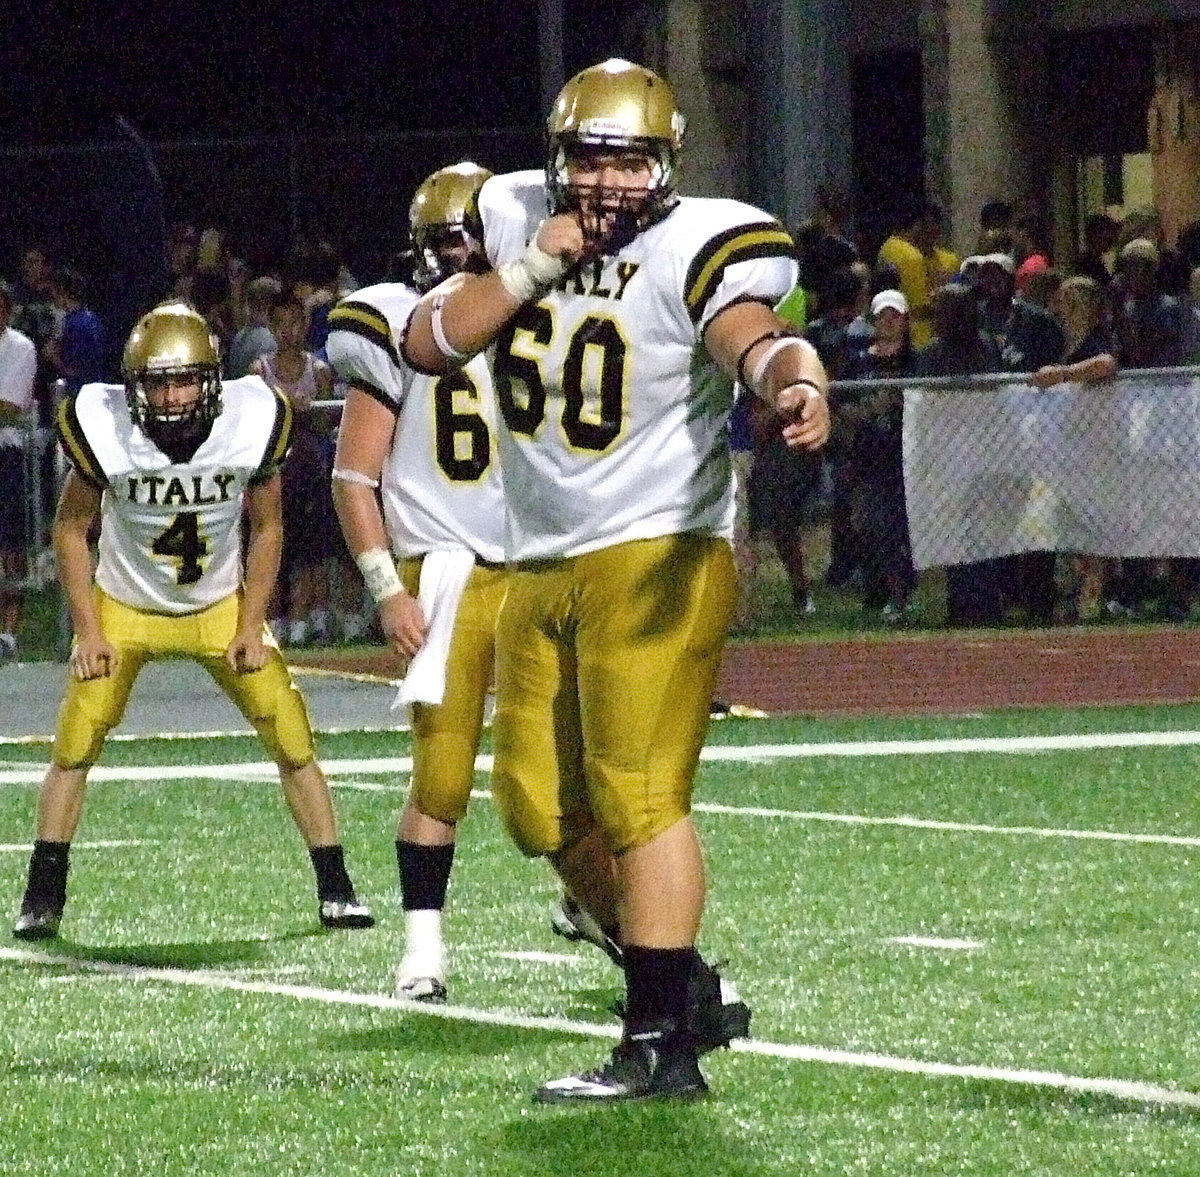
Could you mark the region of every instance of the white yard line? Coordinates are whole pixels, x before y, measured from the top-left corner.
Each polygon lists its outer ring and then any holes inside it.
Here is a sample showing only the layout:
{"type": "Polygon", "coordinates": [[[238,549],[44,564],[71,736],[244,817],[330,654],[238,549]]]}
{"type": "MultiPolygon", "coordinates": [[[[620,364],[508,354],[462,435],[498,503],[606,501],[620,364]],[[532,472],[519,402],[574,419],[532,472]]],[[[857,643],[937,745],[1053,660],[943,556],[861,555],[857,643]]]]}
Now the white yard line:
{"type": "MultiPolygon", "coordinates": [[[[815,743],[731,746],[717,745],[704,748],[700,757],[703,762],[763,762],[797,759],[960,754],[1028,754],[1041,752],[1153,747],[1183,747],[1200,745],[1200,731],[1156,731],[1148,732],[1107,732],[1082,734],[881,741],[842,741],[815,743]]],[[[136,767],[96,766],[89,775],[90,781],[142,779],[201,779],[219,777],[230,779],[273,778],[277,771],[272,762],[241,762],[224,764],[136,767]]],[[[411,772],[411,756],[330,759],[321,761],[327,772],[356,775],[411,772]]],[[[41,764],[0,769],[0,785],[38,782],[44,770],[41,764]]],[[[491,772],[493,756],[483,753],[476,758],[476,771],[491,772]]]]}
{"type": "MultiPolygon", "coordinates": [[[[123,848],[147,845],[153,844],[147,840],[92,840],[72,842],[72,850],[123,848]]],[[[33,849],[33,843],[9,843],[0,845],[0,853],[31,853],[33,849]]]]}
{"type": "Polygon", "coordinates": [[[1146,732],[1114,732],[1004,737],[971,737],[916,740],[866,741],[743,746],[709,746],[702,751],[702,759],[710,761],[733,760],[767,760],[821,757],[876,757],[881,756],[988,753],[995,754],[1024,754],[1050,751],[1119,748],[1193,746],[1200,744],[1200,731],[1150,731],[1146,732]]]}
{"type": "Polygon", "coordinates": [[[918,818],[906,815],[875,816],[753,807],[742,807],[699,802],[692,805],[695,811],[731,816],[771,818],[807,822],[822,822],[870,827],[885,826],[948,832],[1104,841],[1124,843],[1173,845],[1200,848],[1200,836],[1192,836],[1065,828],[1020,826],[998,826],[980,823],[952,822],[918,818]]]}
{"type": "Polygon", "coordinates": [[[944,938],[916,935],[888,937],[884,942],[911,947],[956,951],[965,951],[982,949],[986,946],[984,942],[979,940],[960,938],[944,938]]]}
{"type": "MultiPolygon", "coordinates": [[[[0,960],[66,969],[114,979],[248,993],[340,1005],[382,1009],[409,1016],[427,1016],[456,1021],[615,1039],[619,1031],[617,1026],[550,1017],[538,1017],[452,1005],[437,1006],[404,1001],[382,995],[247,979],[219,972],[155,968],[82,960],[45,952],[0,948],[0,960]]],[[[750,1040],[733,1043],[735,1052],[799,1061],[921,1075],[1035,1086],[1089,1094],[1098,1094],[1136,1103],[1200,1109],[1200,1094],[1140,1081],[1103,1077],[1078,1076],[1056,1071],[956,1064],[804,1045],[750,1040]]]]}
{"type": "MultiPolygon", "coordinates": [[[[1057,750],[1192,746],[1200,744],[1200,731],[1099,733],[1075,735],[781,745],[717,746],[703,749],[701,760],[712,762],[764,762],[799,758],[960,753],[1025,754],[1057,750]]],[[[697,802],[694,806],[697,812],[742,817],[933,830],[942,832],[1106,841],[1121,843],[1200,847],[1200,836],[1027,826],[1008,826],[935,820],[903,815],[877,816],[697,802]]],[[[241,782],[277,781],[277,768],[272,762],[242,762],[222,764],[108,767],[99,765],[88,775],[91,782],[214,780],[241,782]]],[[[358,780],[363,775],[405,776],[413,769],[411,756],[322,760],[323,767],[336,787],[369,792],[402,792],[401,786],[358,780]]],[[[37,784],[42,779],[42,767],[0,769],[0,786],[37,784]]],[[[490,773],[493,757],[483,753],[476,758],[476,771],[490,773]]],[[[488,790],[473,790],[473,797],[490,798],[488,790]]]]}

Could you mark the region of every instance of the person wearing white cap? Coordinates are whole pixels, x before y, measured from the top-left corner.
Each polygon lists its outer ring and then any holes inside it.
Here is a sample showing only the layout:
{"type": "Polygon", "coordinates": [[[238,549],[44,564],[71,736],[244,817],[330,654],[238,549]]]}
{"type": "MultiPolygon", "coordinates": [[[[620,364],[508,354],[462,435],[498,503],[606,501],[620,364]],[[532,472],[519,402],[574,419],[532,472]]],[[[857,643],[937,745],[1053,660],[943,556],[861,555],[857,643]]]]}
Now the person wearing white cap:
{"type": "MultiPolygon", "coordinates": [[[[851,472],[852,515],[857,525],[863,575],[863,608],[868,612],[879,610],[885,624],[895,624],[904,618],[916,580],[909,543],[904,491],[902,441],[903,390],[891,385],[839,406],[838,420],[846,435],[843,442],[851,472]]],[[[846,380],[879,380],[911,376],[917,365],[911,339],[908,301],[901,291],[889,289],[878,292],[870,303],[870,316],[876,333],[870,347],[853,357],[842,374],[846,380]]]]}
{"type": "Polygon", "coordinates": [[[872,299],[870,305],[870,316],[876,323],[876,332],[879,328],[878,320],[881,311],[891,310],[897,314],[907,317],[909,313],[909,306],[908,301],[904,294],[894,289],[889,289],[878,292],[872,299]]]}
{"type": "Polygon", "coordinates": [[[1139,236],[1127,242],[1119,252],[1112,291],[1115,310],[1115,325],[1122,365],[1131,368],[1177,366],[1183,363],[1183,340],[1184,310],[1178,299],[1166,293],[1161,280],[1160,250],[1153,240],[1139,236]]]}

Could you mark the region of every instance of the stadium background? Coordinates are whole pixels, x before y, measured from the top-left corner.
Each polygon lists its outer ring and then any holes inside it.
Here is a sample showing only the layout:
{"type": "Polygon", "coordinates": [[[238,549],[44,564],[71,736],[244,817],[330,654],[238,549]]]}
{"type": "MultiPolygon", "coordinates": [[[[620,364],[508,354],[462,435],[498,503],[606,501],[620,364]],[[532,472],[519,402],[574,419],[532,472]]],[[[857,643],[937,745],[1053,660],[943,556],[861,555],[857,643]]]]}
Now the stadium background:
{"type": "Polygon", "coordinates": [[[810,211],[817,186],[830,182],[851,194],[856,228],[868,246],[879,243],[910,199],[925,193],[947,204],[954,247],[970,253],[981,203],[1001,195],[1048,217],[1059,256],[1070,257],[1083,215],[1154,200],[1164,212],[1169,235],[1200,210],[1196,92],[1192,72],[1200,5],[1193,2],[1070,3],[936,4],[928,0],[782,1],[746,6],[734,0],[616,0],[599,7],[572,0],[540,0],[511,13],[478,0],[442,5],[307,4],[254,15],[206,0],[166,13],[139,1],[116,10],[38,0],[25,19],[10,21],[0,52],[0,156],[14,181],[0,187],[0,273],[29,240],[45,240],[86,273],[106,273],[147,226],[138,197],[142,167],[118,116],[149,146],[162,181],[163,219],[218,224],[251,262],[302,228],[332,229],[363,281],[380,277],[415,182],[448,158],[471,153],[495,169],[540,162],[543,114],[564,76],[612,52],[642,60],[670,76],[690,121],[684,189],[744,196],[795,225],[810,211]]]}

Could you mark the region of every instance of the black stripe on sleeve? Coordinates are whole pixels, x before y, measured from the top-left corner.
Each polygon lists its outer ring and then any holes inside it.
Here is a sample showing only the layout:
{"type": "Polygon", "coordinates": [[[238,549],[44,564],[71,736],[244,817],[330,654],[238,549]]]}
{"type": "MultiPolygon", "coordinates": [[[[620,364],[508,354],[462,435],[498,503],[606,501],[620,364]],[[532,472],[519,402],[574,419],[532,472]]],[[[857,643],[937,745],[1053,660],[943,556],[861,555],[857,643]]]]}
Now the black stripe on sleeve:
{"type": "Polygon", "coordinates": [[[789,235],[777,222],[767,221],[761,223],[736,226],[715,236],[697,253],[689,267],[685,285],[685,300],[691,320],[699,322],[705,307],[723,278],[727,267],[736,263],[766,257],[794,257],[794,245],[789,235]]]}
{"type": "Polygon", "coordinates": [[[365,395],[376,401],[385,407],[394,415],[398,415],[401,407],[381,389],[360,377],[356,377],[348,384],[349,388],[357,389],[365,395]]]}
{"type": "Polygon", "coordinates": [[[276,401],[276,414],[271,436],[265,449],[263,462],[249,481],[251,485],[266,481],[281,471],[291,444],[293,417],[291,402],[279,389],[271,388],[276,401]]]}
{"type": "Polygon", "coordinates": [[[80,476],[96,489],[103,490],[108,486],[108,480],[94,451],[87,440],[78,418],[76,397],[69,397],[60,402],[56,415],[56,429],[60,443],[69,461],[80,476]]]}
{"type": "Polygon", "coordinates": [[[377,309],[364,302],[347,299],[338,303],[329,314],[328,325],[330,332],[338,330],[354,333],[383,350],[394,365],[399,365],[400,359],[392,339],[388,321],[377,309]]]}

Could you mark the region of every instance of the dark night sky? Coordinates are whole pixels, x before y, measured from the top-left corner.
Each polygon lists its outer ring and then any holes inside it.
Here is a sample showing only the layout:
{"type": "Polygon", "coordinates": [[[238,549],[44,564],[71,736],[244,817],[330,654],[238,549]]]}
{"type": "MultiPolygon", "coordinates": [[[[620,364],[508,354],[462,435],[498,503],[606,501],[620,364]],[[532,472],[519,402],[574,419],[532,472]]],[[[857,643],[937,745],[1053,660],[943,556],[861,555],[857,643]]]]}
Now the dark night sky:
{"type": "MultiPolygon", "coordinates": [[[[109,116],[122,113],[150,140],[206,138],[295,131],[532,126],[544,116],[538,90],[536,4],[530,1],[451,0],[302,0],[298,3],[241,5],[234,0],[166,0],[95,4],[13,0],[0,43],[0,144],[74,144],[90,139],[109,116]]],[[[614,34],[636,2],[613,0],[603,6],[569,0],[565,6],[569,72],[615,50],[614,34]]]]}
{"type": "MultiPolygon", "coordinates": [[[[160,256],[163,227],[180,221],[225,227],[239,255],[269,265],[285,252],[296,230],[331,232],[360,276],[377,277],[404,235],[410,191],[430,169],[468,154],[495,168],[536,165],[544,110],[539,86],[537,8],[535,0],[300,0],[247,4],[234,0],[0,0],[0,161],[9,178],[0,188],[0,274],[10,275],[23,246],[35,241],[57,261],[75,265],[91,278],[98,299],[114,301],[142,259],[160,256]],[[114,115],[125,119],[150,148],[132,150],[114,115]]],[[[567,74],[614,53],[637,54],[620,36],[660,0],[563,0],[567,74]]]]}

